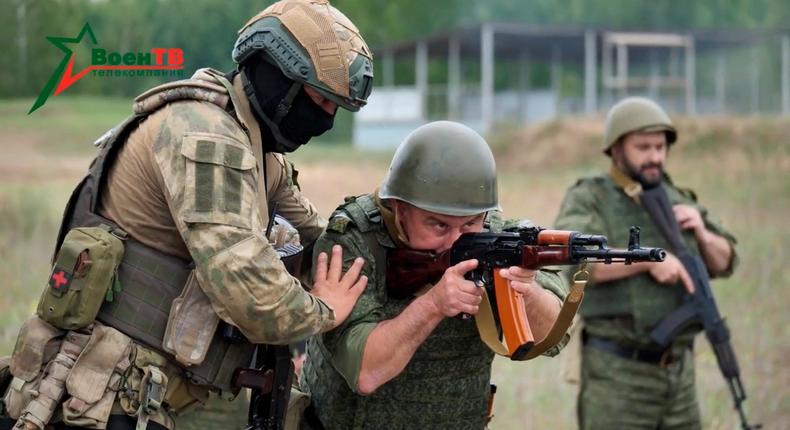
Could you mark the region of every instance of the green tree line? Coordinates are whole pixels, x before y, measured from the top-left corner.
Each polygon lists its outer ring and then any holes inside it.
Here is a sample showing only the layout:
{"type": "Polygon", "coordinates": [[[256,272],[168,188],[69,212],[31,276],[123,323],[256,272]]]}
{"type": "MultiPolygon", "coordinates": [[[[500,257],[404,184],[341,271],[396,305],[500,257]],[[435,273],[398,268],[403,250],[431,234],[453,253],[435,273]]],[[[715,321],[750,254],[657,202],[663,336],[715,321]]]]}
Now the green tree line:
{"type": "MultiPolygon", "coordinates": [[[[63,58],[63,53],[47,40],[47,36],[75,37],[86,21],[93,28],[99,47],[115,52],[146,51],[153,47],[178,47],[184,50],[186,77],[196,68],[208,66],[227,71],[233,67],[230,52],[238,30],[248,18],[272,2],[268,1],[234,0],[225,2],[209,0],[0,0],[0,37],[7,45],[0,59],[0,97],[32,97],[37,95],[63,58]]],[[[375,48],[385,44],[437,33],[461,25],[490,20],[542,24],[563,24],[636,29],[740,28],[757,29],[786,29],[790,18],[790,2],[784,0],[493,0],[334,0],[334,4],[356,23],[371,47],[375,48]]],[[[147,77],[131,79],[83,79],[69,89],[69,93],[86,93],[129,96],[168,78],[147,77]]],[[[90,44],[82,44],[79,55],[89,55],[90,44]]],[[[413,72],[399,68],[396,73],[406,75],[413,72]]],[[[86,65],[90,59],[81,57],[82,64],[86,65]]]]}

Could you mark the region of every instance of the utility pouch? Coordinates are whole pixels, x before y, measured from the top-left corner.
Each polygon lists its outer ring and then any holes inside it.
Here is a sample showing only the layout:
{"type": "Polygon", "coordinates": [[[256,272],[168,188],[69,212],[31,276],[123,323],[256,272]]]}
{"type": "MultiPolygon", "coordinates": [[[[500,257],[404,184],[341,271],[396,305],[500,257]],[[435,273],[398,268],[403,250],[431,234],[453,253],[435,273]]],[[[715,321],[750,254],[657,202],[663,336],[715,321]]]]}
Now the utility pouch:
{"type": "Polygon", "coordinates": [[[170,311],[162,345],[164,350],[174,355],[177,361],[184,366],[200,365],[205,358],[219,322],[219,317],[213,310],[209,299],[201,288],[194,271],[190,273],[182,293],[179,297],[173,300],[170,311]]]}
{"type": "MultiPolygon", "coordinates": [[[[19,390],[23,397],[29,395],[30,399],[19,413],[19,417],[15,428],[34,429],[44,429],[51,420],[59,406],[65,392],[66,380],[76,360],[90,339],[90,335],[70,330],[66,335],[57,354],[46,366],[37,378],[34,384],[19,390]]],[[[12,383],[11,393],[14,388],[12,383]]]]}
{"type": "MultiPolygon", "coordinates": [[[[188,387],[183,386],[180,374],[183,370],[172,364],[168,364],[168,359],[159,353],[138,344],[133,343],[131,365],[127,372],[117,396],[119,406],[124,413],[138,418],[138,428],[145,428],[149,419],[169,429],[175,428],[172,413],[177,413],[179,409],[189,405],[188,392],[188,387]],[[168,383],[172,378],[176,384],[168,383]]],[[[205,399],[209,393],[204,392],[201,399],[193,399],[199,401],[205,399]]]]}
{"type": "Polygon", "coordinates": [[[91,337],[84,349],[75,362],[66,380],[66,387],[69,397],[63,404],[63,420],[65,424],[78,427],[93,428],[105,428],[118,390],[131,364],[130,358],[132,346],[131,339],[113,328],[96,324],[92,332],[91,337]]]}
{"type": "Polygon", "coordinates": [[[13,377],[3,399],[6,414],[16,420],[37,392],[42,376],[42,369],[45,363],[52,361],[60,350],[65,332],[49,325],[34,315],[26,321],[20,330],[15,347],[10,360],[9,369],[10,373],[13,377]]]}
{"type": "Polygon", "coordinates": [[[111,231],[110,227],[103,225],[99,227],[81,227],[70,230],[65,237],[54,263],[47,286],[41,296],[37,311],[39,317],[55,327],[67,330],[74,330],[85,327],[93,322],[105,300],[112,301],[113,292],[120,291],[120,284],[117,278],[117,268],[123,256],[124,249],[123,242],[119,237],[125,237],[125,233],[118,231],[111,231]]]}

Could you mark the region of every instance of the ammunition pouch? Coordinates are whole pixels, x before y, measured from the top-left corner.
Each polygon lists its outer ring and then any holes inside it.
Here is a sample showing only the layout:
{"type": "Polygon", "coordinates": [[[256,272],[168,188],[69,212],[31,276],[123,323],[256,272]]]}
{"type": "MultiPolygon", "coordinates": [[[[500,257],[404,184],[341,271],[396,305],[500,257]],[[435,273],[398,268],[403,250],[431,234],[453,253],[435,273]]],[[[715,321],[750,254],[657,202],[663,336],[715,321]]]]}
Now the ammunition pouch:
{"type": "Polygon", "coordinates": [[[44,376],[43,368],[45,364],[51,362],[60,351],[65,331],[53,327],[34,315],[26,321],[20,330],[15,347],[10,360],[9,371],[13,377],[3,399],[4,407],[8,416],[13,419],[18,419],[23,413],[26,407],[33,399],[38,392],[41,381],[44,376]]]}
{"type": "Polygon", "coordinates": [[[105,428],[118,390],[130,364],[131,340],[115,329],[97,323],[78,331],[63,331],[51,326],[34,315],[25,323],[20,333],[11,361],[10,371],[13,378],[3,400],[7,408],[7,415],[30,428],[43,429],[51,420],[63,401],[62,418],[64,424],[88,428],[105,428]]]}

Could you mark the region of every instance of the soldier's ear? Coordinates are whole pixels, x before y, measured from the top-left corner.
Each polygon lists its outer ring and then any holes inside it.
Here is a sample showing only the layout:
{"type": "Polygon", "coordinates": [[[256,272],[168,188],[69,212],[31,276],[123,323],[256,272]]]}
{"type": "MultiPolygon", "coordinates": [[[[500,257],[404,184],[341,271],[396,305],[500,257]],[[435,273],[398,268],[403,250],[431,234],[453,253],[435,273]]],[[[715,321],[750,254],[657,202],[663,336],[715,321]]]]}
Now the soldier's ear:
{"type": "Polygon", "coordinates": [[[390,199],[390,204],[393,212],[396,216],[397,218],[402,219],[403,215],[404,215],[403,210],[404,212],[404,204],[398,200],[396,199],[390,199]]]}
{"type": "Polygon", "coordinates": [[[623,136],[614,143],[610,149],[610,156],[614,162],[618,162],[622,159],[623,155],[623,136]]]}

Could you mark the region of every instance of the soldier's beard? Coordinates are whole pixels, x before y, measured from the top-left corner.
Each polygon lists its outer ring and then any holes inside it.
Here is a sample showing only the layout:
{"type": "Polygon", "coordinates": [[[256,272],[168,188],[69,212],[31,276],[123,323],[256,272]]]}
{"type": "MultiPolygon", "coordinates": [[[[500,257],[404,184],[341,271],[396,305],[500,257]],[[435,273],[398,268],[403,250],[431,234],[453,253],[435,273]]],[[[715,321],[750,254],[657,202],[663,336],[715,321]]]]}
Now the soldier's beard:
{"type": "Polygon", "coordinates": [[[640,183],[644,189],[649,189],[660,185],[664,176],[663,163],[647,163],[637,166],[631,163],[627,158],[623,157],[620,164],[625,173],[634,180],[640,183]],[[655,173],[648,173],[648,169],[652,169],[655,168],[655,173]]]}

